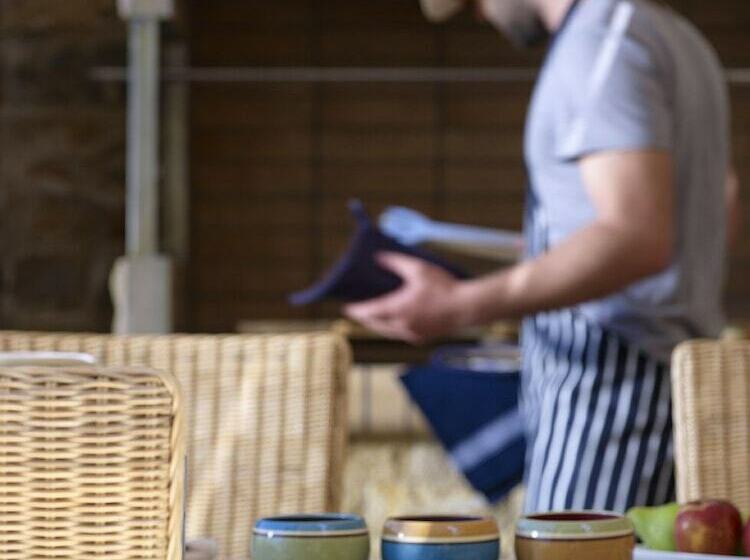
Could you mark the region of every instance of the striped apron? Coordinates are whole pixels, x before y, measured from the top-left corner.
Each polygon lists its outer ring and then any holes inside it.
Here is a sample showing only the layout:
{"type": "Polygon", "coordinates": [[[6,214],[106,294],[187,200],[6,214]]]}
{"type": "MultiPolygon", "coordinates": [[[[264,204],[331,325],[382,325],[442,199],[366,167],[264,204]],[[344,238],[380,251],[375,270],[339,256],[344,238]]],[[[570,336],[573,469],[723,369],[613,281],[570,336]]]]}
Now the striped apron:
{"type": "MultiPolygon", "coordinates": [[[[668,366],[654,359],[616,334],[589,321],[573,308],[537,314],[525,320],[522,331],[523,365],[520,402],[527,430],[527,451],[525,475],[527,494],[525,508],[527,512],[579,509],[624,511],[631,506],[667,503],[674,498],[675,488],[673,461],[670,376],[668,366]]],[[[547,250],[548,240],[545,216],[531,187],[528,194],[526,221],[527,248],[531,258],[547,250]]]]}
{"type": "MultiPolygon", "coordinates": [[[[616,334],[588,320],[574,309],[562,309],[538,314],[525,320],[522,332],[523,361],[520,404],[526,427],[527,443],[525,478],[527,493],[525,508],[527,512],[579,509],[624,511],[634,505],[662,504],[673,499],[675,491],[671,407],[671,387],[668,365],[654,359],[616,334]]],[[[527,190],[525,227],[528,256],[532,258],[548,251],[549,239],[546,216],[532,184],[527,190]]],[[[570,20],[578,4],[575,0],[558,32],[558,36],[570,20]]]]}
{"type": "Polygon", "coordinates": [[[587,509],[624,511],[634,505],[649,505],[665,503],[674,499],[674,487],[670,381],[668,368],[612,333],[589,322],[572,310],[563,310],[538,315],[526,321],[523,329],[524,363],[521,402],[527,429],[526,511],[587,509]]]}

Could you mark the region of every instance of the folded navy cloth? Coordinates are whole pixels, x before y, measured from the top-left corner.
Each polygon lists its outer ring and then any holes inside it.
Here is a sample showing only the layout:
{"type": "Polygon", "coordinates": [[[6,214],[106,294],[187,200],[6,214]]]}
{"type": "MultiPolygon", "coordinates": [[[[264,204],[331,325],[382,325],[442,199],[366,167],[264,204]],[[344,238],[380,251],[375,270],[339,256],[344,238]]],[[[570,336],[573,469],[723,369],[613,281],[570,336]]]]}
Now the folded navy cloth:
{"type": "MultiPolygon", "coordinates": [[[[437,353],[430,364],[411,368],[400,378],[412,399],[423,412],[435,435],[445,448],[455,466],[475,489],[493,503],[503,499],[523,478],[526,445],[523,421],[518,407],[519,377],[519,360],[494,360],[487,356],[486,349],[475,352],[472,360],[472,349],[453,348],[437,353]]],[[[504,352],[514,347],[503,347],[504,352]]]]}
{"type": "Polygon", "coordinates": [[[298,306],[309,304],[328,299],[334,299],[351,302],[371,299],[397,289],[403,283],[400,277],[380,266],[375,257],[379,252],[397,252],[423,259],[444,269],[457,278],[467,278],[466,273],[424,250],[406,246],[383,234],[370,219],[360,201],[351,201],[350,208],[357,224],[356,232],[346,252],[321,280],[308,289],[292,294],[289,299],[290,304],[298,306]]]}

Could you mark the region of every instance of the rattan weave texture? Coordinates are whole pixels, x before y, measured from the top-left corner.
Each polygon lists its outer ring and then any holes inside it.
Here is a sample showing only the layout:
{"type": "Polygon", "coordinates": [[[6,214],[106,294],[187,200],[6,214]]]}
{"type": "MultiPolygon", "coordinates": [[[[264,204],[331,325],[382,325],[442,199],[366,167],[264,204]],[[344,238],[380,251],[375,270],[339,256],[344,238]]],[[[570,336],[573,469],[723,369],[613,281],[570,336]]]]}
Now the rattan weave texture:
{"type": "Polygon", "coordinates": [[[105,335],[0,332],[0,350],[50,350],[84,352],[95,356],[100,364],[145,366],[172,372],[182,386],[186,409],[188,462],[187,529],[188,539],[208,537],[218,542],[222,559],[248,558],[253,521],[259,517],[281,513],[337,510],[343,485],[343,463],[347,438],[346,377],[350,364],[350,350],[344,338],[332,333],[269,335],[182,335],[125,337],[105,335]]]}
{"type": "Polygon", "coordinates": [[[124,560],[177,560],[182,559],[185,457],[181,395],[172,374],[143,370],[71,366],[52,368],[24,366],[0,368],[0,557],[4,560],[93,559],[124,560]]]}
{"type": "Polygon", "coordinates": [[[676,467],[678,499],[682,502],[706,498],[728,499],[745,511],[750,511],[750,341],[715,341],[699,340],[685,343],[676,349],[673,356],[672,373],[676,467]]]}

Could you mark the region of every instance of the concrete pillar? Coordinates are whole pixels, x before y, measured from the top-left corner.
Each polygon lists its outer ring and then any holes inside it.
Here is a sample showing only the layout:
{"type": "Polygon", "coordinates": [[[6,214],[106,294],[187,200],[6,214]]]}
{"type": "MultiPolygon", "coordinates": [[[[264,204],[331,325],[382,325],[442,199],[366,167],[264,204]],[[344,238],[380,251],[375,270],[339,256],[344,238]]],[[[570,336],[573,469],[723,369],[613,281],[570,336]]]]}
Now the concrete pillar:
{"type": "Polygon", "coordinates": [[[126,219],[126,256],[119,259],[112,273],[111,286],[115,310],[113,329],[118,334],[144,333],[164,333],[172,330],[172,284],[171,263],[168,258],[159,254],[159,148],[160,36],[159,21],[173,15],[173,0],[119,0],[118,5],[121,16],[129,21],[128,105],[126,219]]]}

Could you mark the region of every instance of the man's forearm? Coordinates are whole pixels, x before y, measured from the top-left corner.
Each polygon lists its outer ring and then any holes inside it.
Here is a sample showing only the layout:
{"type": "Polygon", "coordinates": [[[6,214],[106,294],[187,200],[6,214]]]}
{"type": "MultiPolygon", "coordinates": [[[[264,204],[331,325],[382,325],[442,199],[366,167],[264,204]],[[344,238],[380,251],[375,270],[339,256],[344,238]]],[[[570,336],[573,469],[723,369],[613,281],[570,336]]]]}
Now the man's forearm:
{"type": "Polygon", "coordinates": [[[670,260],[670,244],[656,240],[645,243],[638,232],[624,231],[613,225],[597,222],[577,233],[544,255],[517,265],[509,269],[463,283],[457,290],[457,302],[465,325],[478,325],[504,318],[515,318],[550,309],[570,306],[614,293],[637,281],[654,274],[665,268],[670,260]]]}

